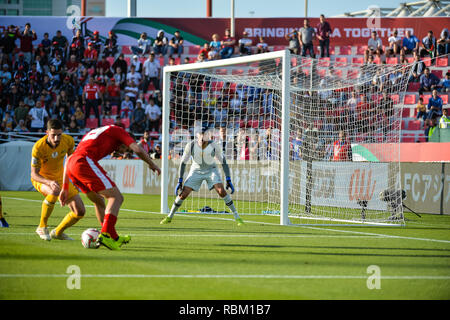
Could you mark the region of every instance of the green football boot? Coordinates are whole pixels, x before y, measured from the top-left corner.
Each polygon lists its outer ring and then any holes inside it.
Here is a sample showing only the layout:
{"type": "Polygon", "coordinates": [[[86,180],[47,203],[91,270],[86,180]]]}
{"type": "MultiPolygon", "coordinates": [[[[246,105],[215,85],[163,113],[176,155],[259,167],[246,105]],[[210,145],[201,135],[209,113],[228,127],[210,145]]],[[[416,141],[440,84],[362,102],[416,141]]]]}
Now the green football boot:
{"type": "Polygon", "coordinates": [[[106,247],[111,250],[120,250],[120,246],[119,241],[114,241],[116,240],[112,239],[108,233],[101,233],[98,238],[98,243],[106,247]]]}
{"type": "Polygon", "coordinates": [[[172,218],[168,216],[167,216],[162,220],[161,220],[160,224],[167,224],[171,222],[172,220],[172,218]]]}
{"type": "Polygon", "coordinates": [[[241,219],[240,217],[236,219],[237,225],[240,226],[244,225],[244,220],[243,222],[242,217],[241,219]]]}

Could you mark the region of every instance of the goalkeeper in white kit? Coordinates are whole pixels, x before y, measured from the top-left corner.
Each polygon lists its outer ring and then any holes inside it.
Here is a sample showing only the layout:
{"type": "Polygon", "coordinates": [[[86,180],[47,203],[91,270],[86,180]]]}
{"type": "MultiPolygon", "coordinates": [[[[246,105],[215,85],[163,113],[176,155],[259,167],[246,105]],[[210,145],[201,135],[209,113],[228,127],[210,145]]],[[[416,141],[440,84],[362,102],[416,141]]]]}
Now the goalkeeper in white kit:
{"type": "Polygon", "coordinates": [[[199,190],[203,181],[206,180],[209,190],[215,189],[218,194],[224,201],[233,214],[235,219],[239,226],[243,225],[243,221],[238,214],[230,195],[225,191],[230,188],[233,195],[234,187],[231,181],[230,171],[221,147],[213,141],[205,139],[206,127],[202,127],[197,133],[195,139],[187,144],[184,150],[179,168],[179,179],[175,191],[176,198],[168,215],[161,222],[161,224],[166,224],[171,222],[174,215],[191,192],[199,190]],[[223,184],[215,160],[216,158],[222,165],[226,178],[226,190],[223,184]],[[192,164],[183,187],[183,178],[186,164],[192,157],[192,164]]]}

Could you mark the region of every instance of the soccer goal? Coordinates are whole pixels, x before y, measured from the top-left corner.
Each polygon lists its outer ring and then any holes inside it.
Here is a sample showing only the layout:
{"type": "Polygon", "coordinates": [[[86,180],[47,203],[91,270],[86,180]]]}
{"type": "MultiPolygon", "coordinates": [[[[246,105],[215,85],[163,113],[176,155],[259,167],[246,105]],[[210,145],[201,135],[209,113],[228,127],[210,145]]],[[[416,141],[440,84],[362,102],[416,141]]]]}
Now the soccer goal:
{"type": "MultiPolygon", "coordinates": [[[[315,59],[292,55],[285,50],[280,51],[206,62],[164,67],[162,143],[161,211],[166,214],[173,198],[180,158],[186,145],[193,139],[199,127],[208,126],[207,137],[221,145],[230,169],[235,192],[231,195],[240,215],[280,215],[280,224],[327,224],[360,223],[398,225],[404,224],[399,160],[402,100],[413,66],[405,64],[392,65],[371,63],[359,65],[327,58],[315,59]]],[[[199,191],[193,193],[183,204],[182,212],[227,213],[227,208],[214,190],[209,190],[205,182],[199,191]]]]}

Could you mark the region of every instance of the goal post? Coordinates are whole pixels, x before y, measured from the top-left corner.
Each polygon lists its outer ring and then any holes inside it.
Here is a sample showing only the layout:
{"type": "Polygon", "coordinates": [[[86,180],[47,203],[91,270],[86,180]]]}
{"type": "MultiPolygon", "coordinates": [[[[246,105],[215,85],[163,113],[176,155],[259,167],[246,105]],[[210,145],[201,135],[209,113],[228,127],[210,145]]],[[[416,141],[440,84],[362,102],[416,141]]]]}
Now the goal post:
{"type": "MultiPolygon", "coordinates": [[[[186,145],[195,138],[197,128],[207,126],[208,138],[221,145],[236,191],[232,196],[239,213],[243,215],[279,215],[280,225],[311,224],[365,223],[388,225],[404,225],[399,163],[401,110],[403,98],[412,68],[411,64],[391,65],[370,63],[358,65],[331,59],[313,59],[290,54],[288,50],[203,62],[163,67],[161,213],[168,213],[173,197],[174,187],[178,179],[177,172],[181,156],[186,145]]],[[[203,183],[202,187],[183,202],[182,212],[228,214],[227,209],[215,191],[208,188],[207,183],[203,183]]]]}

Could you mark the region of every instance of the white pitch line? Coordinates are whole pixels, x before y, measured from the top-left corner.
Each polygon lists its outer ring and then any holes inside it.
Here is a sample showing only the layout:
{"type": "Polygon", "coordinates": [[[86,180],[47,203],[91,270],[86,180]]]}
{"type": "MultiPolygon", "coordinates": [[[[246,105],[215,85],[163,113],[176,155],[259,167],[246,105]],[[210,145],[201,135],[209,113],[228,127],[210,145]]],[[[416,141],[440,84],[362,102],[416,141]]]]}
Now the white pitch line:
{"type": "MultiPolygon", "coordinates": [[[[273,275],[249,274],[235,275],[193,274],[80,274],[80,278],[177,278],[208,279],[290,279],[300,279],[304,280],[311,279],[337,279],[335,280],[344,279],[342,280],[351,279],[367,279],[369,275],[289,275],[273,275]]],[[[443,276],[412,275],[408,276],[380,276],[381,280],[450,280],[450,276],[443,276]]],[[[0,274],[0,278],[66,278],[74,275],[70,274],[0,274]]]]}
{"type": "MultiPolygon", "coordinates": [[[[379,238],[388,237],[386,238],[396,239],[411,240],[431,242],[446,243],[450,244],[450,240],[445,240],[425,238],[408,237],[402,236],[390,235],[374,233],[346,230],[333,229],[326,227],[316,227],[301,225],[294,225],[292,226],[299,227],[314,230],[318,230],[325,231],[346,233],[357,234],[367,236],[375,236],[379,238]]],[[[232,219],[216,217],[209,217],[194,215],[178,215],[181,217],[193,217],[205,219],[224,220],[231,221],[235,221],[232,219]]],[[[21,201],[42,202],[41,200],[27,199],[22,198],[4,197],[4,199],[18,200],[21,201]]],[[[142,211],[130,209],[120,209],[123,211],[127,211],[131,212],[161,214],[161,213],[152,212],[146,211],[142,211]]],[[[279,224],[253,221],[247,221],[247,223],[253,223],[269,225],[280,226],[279,224]]],[[[86,205],[86,207],[94,207],[90,205],[86,205]]]]}

